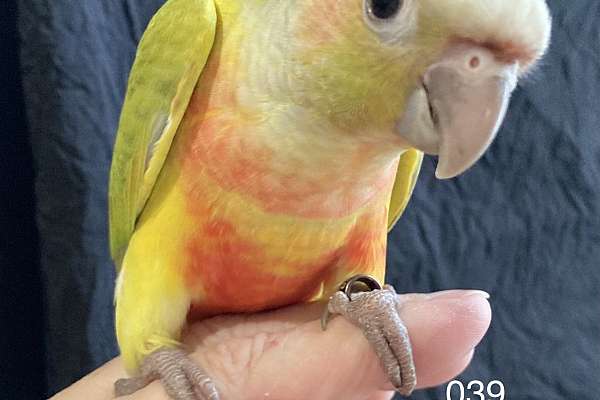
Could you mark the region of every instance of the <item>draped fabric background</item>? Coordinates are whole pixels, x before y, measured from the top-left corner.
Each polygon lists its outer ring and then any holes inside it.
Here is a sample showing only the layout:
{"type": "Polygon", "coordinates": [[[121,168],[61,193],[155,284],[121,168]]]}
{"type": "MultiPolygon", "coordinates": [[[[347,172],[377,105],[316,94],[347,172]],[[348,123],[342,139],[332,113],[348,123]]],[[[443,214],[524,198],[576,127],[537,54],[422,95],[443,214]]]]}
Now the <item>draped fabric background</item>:
{"type": "Polygon", "coordinates": [[[42,292],[37,235],[34,216],[33,170],[31,149],[29,145],[25,116],[18,57],[16,11],[16,2],[0,5],[0,96],[0,398],[15,399],[41,398],[45,391],[43,321],[42,316],[42,292]]]}
{"type": "MultiPolygon", "coordinates": [[[[507,120],[496,142],[478,165],[458,179],[442,183],[433,179],[434,159],[427,159],[412,202],[402,220],[390,235],[388,279],[399,291],[430,291],[458,287],[481,288],[491,292],[494,318],[489,332],[461,380],[504,381],[508,399],[597,399],[600,380],[600,4],[597,0],[551,0],[554,17],[553,44],[542,68],[516,91],[507,120]]],[[[107,179],[117,121],[137,43],[148,21],[164,0],[114,0],[92,1],[42,0],[18,2],[19,20],[15,19],[17,0],[2,5],[2,124],[8,123],[0,137],[1,204],[0,237],[0,392],[5,399],[32,399],[56,392],[117,354],[113,330],[112,296],[114,273],[107,245],[107,179]]],[[[445,399],[445,387],[415,393],[413,399],[445,399]]]]}

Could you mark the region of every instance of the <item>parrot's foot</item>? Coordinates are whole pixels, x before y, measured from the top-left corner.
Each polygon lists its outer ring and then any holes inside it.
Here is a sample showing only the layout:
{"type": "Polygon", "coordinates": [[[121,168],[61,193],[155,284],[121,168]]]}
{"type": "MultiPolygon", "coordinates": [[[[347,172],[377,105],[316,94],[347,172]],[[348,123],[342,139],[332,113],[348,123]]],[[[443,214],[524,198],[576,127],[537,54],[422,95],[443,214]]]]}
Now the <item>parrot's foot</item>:
{"type": "Polygon", "coordinates": [[[120,379],[115,382],[115,396],[119,397],[131,394],[143,388],[153,381],[159,379],[169,396],[175,400],[219,400],[219,395],[211,379],[204,370],[192,361],[185,352],[179,349],[160,349],[146,357],[141,368],[141,376],[132,378],[120,379]]]}
{"type": "Polygon", "coordinates": [[[323,329],[325,329],[329,314],[340,314],[354,324],[360,327],[377,354],[390,381],[401,395],[408,396],[413,391],[416,384],[416,375],[411,346],[407,330],[399,315],[397,308],[397,294],[392,286],[386,284],[382,289],[373,278],[363,275],[359,275],[345,282],[340,290],[331,297],[323,316],[322,323],[323,329]]]}

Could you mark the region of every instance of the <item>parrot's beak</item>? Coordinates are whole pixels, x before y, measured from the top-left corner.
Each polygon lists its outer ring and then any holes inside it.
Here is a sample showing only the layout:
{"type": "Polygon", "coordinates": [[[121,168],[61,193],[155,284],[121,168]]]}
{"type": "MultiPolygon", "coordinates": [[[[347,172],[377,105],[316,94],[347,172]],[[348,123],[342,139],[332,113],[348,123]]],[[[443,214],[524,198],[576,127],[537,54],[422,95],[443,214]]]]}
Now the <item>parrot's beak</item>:
{"type": "Polygon", "coordinates": [[[471,167],[483,154],[493,140],[504,118],[512,91],[516,86],[518,71],[518,62],[508,63],[498,61],[492,51],[480,46],[469,44],[459,44],[448,50],[439,61],[428,68],[422,78],[421,84],[408,100],[406,111],[397,125],[398,133],[411,145],[429,154],[440,155],[435,177],[442,179],[455,177],[471,167]]]}

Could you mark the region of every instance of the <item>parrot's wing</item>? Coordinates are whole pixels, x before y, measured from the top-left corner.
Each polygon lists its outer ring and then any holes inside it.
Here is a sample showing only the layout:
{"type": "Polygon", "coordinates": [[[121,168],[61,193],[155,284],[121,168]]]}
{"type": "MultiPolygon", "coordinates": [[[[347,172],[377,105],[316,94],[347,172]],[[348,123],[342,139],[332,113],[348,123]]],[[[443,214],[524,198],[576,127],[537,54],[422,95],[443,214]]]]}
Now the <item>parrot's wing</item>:
{"type": "Polygon", "coordinates": [[[423,152],[413,149],[411,149],[402,154],[400,159],[397,173],[390,201],[388,219],[388,229],[391,230],[402,214],[406,207],[414,189],[421,167],[423,156],[423,152]]]}
{"type": "Polygon", "coordinates": [[[151,20],[140,42],[135,60],[129,78],[127,92],[121,114],[111,167],[109,189],[109,214],[111,254],[118,268],[135,227],[136,220],[143,208],[151,192],[169,151],[171,144],[185,112],[197,81],[206,63],[213,45],[217,20],[214,0],[168,0],[151,20]]]}

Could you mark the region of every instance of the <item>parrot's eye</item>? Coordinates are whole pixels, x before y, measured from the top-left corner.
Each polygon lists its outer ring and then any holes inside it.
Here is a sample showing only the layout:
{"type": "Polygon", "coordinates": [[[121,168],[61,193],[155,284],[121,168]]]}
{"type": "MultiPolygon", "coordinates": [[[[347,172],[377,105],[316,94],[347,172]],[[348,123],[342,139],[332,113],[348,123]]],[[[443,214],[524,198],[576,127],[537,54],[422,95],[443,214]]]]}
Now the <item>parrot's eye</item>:
{"type": "Polygon", "coordinates": [[[415,32],[417,24],[417,13],[416,0],[364,0],[363,5],[363,18],[369,28],[378,35],[383,42],[389,44],[394,44],[415,32]]]}
{"type": "Polygon", "coordinates": [[[404,2],[403,0],[367,0],[367,10],[369,14],[375,18],[385,20],[393,17],[398,14],[404,2]]]}

